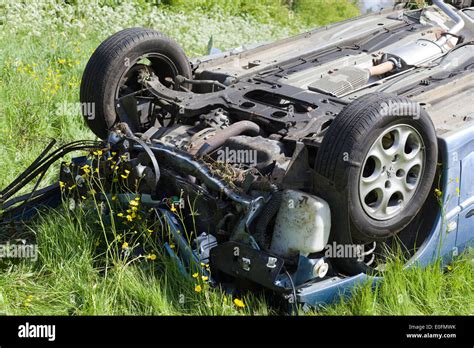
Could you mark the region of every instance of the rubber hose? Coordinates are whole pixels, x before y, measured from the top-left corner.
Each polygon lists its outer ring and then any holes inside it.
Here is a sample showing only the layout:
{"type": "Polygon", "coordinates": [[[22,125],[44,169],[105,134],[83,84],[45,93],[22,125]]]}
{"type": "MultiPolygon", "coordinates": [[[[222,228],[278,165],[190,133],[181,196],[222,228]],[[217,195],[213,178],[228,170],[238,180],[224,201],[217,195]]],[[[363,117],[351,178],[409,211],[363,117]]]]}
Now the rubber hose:
{"type": "Polygon", "coordinates": [[[269,202],[264,206],[256,224],[256,228],[254,236],[257,241],[264,249],[268,249],[270,247],[271,239],[271,235],[267,233],[267,228],[270,222],[277,213],[281,205],[283,195],[283,191],[275,191],[272,195],[269,202]]]}
{"type": "Polygon", "coordinates": [[[243,134],[247,134],[253,136],[257,136],[260,132],[260,127],[256,123],[249,121],[239,121],[223,129],[217,131],[214,136],[213,136],[200,146],[197,146],[196,157],[200,158],[212,152],[222,146],[226,141],[230,137],[239,135],[243,134]]]}

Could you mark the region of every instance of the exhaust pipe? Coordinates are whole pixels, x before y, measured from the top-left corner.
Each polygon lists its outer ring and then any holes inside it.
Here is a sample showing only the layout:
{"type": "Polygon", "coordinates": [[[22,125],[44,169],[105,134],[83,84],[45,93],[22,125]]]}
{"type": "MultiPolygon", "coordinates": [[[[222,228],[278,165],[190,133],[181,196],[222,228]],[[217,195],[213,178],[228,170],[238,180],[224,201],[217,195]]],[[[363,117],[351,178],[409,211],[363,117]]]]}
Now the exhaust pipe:
{"type": "Polygon", "coordinates": [[[424,39],[419,39],[414,43],[401,47],[395,49],[391,52],[385,54],[381,64],[369,68],[370,76],[379,76],[397,69],[414,66],[425,62],[440,56],[452,48],[445,48],[445,45],[464,28],[465,23],[461,16],[451,7],[442,0],[433,0],[433,4],[439,8],[455,22],[454,26],[449,29],[445,34],[435,41],[424,39]]]}
{"type": "MultiPolygon", "coordinates": [[[[453,8],[448,5],[442,0],[433,0],[433,4],[434,4],[439,8],[455,22],[455,25],[449,30],[448,30],[447,34],[456,35],[463,29],[465,24],[462,18],[453,8]]],[[[450,40],[449,35],[445,35],[436,41],[439,46],[443,46],[450,40]]]]}

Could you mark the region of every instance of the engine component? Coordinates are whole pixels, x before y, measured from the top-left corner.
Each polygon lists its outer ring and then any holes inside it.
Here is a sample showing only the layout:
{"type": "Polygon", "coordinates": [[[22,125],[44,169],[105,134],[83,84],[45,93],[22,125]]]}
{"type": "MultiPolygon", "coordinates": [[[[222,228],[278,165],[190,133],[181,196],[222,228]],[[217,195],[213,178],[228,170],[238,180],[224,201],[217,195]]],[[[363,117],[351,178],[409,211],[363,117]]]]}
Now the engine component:
{"type": "Polygon", "coordinates": [[[219,108],[208,114],[204,114],[200,116],[200,120],[203,125],[203,126],[218,129],[222,129],[230,125],[230,121],[228,116],[227,114],[223,109],[219,108]]]}
{"type": "Polygon", "coordinates": [[[212,235],[204,233],[200,234],[195,240],[197,247],[196,253],[199,256],[200,262],[207,263],[209,262],[210,252],[210,250],[216,246],[217,246],[217,239],[212,235]]]}
{"type": "Polygon", "coordinates": [[[267,233],[267,229],[270,222],[274,217],[277,213],[281,205],[283,195],[283,191],[277,191],[273,193],[273,194],[268,203],[264,206],[256,224],[255,237],[260,246],[266,249],[270,246],[271,240],[271,235],[267,233]]]}
{"type": "Polygon", "coordinates": [[[222,146],[228,138],[234,136],[247,133],[253,135],[258,135],[260,131],[260,127],[256,123],[249,121],[239,121],[226,128],[222,129],[218,131],[208,140],[202,143],[193,144],[193,146],[189,152],[196,155],[198,157],[202,157],[208,154],[222,146]]]}
{"type": "Polygon", "coordinates": [[[218,160],[229,163],[236,163],[249,164],[261,171],[266,167],[273,163],[275,160],[284,159],[284,145],[278,141],[265,138],[261,136],[253,137],[241,135],[243,136],[237,136],[227,139],[222,148],[218,152],[218,160]],[[230,155],[234,155],[236,160],[234,162],[230,155]],[[222,155],[226,155],[224,159],[222,155]]]}
{"type": "Polygon", "coordinates": [[[278,255],[289,257],[298,253],[305,256],[311,253],[319,252],[323,250],[328,241],[331,227],[331,217],[329,205],[325,201],[318,197],[300,191],[292,190],[284,190],[280,209],[277,215],[270,250],[278,255]]]}
{"type": "Polygon", "coordinates": [[[345,67],[336,71],[312,83],[308,87],[308,89],[318,92],[327,93],[334,96],[341,96],[362,87],[368,83],[370,75],[368,69],[363,69],[355,67],[345,67]]]}
{"type": "Polygon", "coordinates": [[[314,277],[323,278],[325,277],[329,269],[329,265],[325,262],[326,261],[322,258],[317,261],[313,268],[313,275],[314,277]]]}
{"type": "Polygon", "coordinates": [[[189,145],[191,141],[191,137],[193,136],[191,132],[192,126],[179,124],[169,127],[163,128],[163,132],[160,136],[156,137],[163,143],[170,146],[173,146],[179,149],[184,149],[189,145]]]}

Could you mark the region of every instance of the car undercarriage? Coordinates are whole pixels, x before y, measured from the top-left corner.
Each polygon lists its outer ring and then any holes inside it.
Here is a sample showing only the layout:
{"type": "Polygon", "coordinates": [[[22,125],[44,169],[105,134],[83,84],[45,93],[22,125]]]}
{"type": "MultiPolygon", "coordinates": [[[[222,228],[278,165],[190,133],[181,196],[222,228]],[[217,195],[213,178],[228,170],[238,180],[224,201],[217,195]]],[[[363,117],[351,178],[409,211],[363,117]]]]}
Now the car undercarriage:
{"type": "MultiPolygon", "coordinates": [[[[108,203],[115,194],[125,206],[133,197],[140,197],[142,205],[169,233],[162,241],[170,255],[186,269],[198,269],[213,285],[223,284],[230,289],[265,288],[289,302],[311,305],[331,301],[358,282],[382,277],[385,258],[400,247],[411,263],[427,264],[438,253],[438,246],[445,229],[455,230],[456,237],[447,236],[440,256],[446,257],[453,248],[463,250],[473,238],[471,216],[474,195],[468,170],[474,166],[473,79],[474,57],[474,8],[459,10],[436,0],[433,6],[415,10],[396,8],[352,19],[273,43],[188,60],[177,43],[158,32],[140,28],[125,29],[104,41],[95,51],[85,69],[81,86],[81,100],[85,121],[102,142],[74,142],[52,152],[52,145],[16,180],[2,191],[2,224],[29,218],[39,204],[56,206],[64,195],[77,200],[91,191],[84,182],[85,174],[95,175],[94,188],[98,201],[108,203]],[[70,164],[61,166],[61,183],[12,199],[25,184],[43,173],[67,152],[90,149],[98,155],[77,158],[70,164]],[[462,185],[455,203],[434,193],[438,190],[449,193],[449,179],[461,177],[462,185]],[[186,211],[182,222],[175,219],[175,209],[186,211]],[[189,214],[184,202],[189,202],[199,214],[189,214]],[[183,235],[183,224],[194,227],[190,235],[183,235]],[[168,197],[175,197],[171,205],[162,203],[168,197]],[[449,227],[450,219],[456,219],[456,227],[449,227]]],[[[117,220],[110,205],[106,203],[103,214],[117,220]]]]}

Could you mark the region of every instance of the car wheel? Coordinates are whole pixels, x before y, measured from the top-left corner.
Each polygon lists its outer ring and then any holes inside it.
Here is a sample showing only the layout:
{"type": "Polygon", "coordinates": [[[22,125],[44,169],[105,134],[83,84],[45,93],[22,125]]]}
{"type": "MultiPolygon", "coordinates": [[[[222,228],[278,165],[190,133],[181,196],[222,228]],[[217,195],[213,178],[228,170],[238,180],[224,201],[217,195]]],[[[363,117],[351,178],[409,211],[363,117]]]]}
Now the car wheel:
{"type": "Polygon", "coordinates": [[[163,84],[172,88],[171,82],[177,74],[192,79],[192,70],[188,59],[183,50],[176,42],[157,31],[141,28],[130,28],[121,31],[109,37],[96,49],[86,66],[82,79],[80,91],[80,98],[84,117],[91,130],[100,138],[104,139],[107,135],[110,128],[117,122],[116,103],[117,99],[134,92],[139,91],[143,88],[140,77],[144,74],[155,74],[163,84]]]}
{"type": "Polygon", "coordinates": [[[327,131],[317,155],[315,168],[318,173],[331,181],[336,189],[347,193],[347,206],[337,208],[348,209],[353,240],[367,242],[384,240],[403,230],[413,219],[421,209],[430,191],[436,172],[438,151],[435,128],[427,112],[417,103],[411,101],[407,98],[381,93],[372,93],[361,97],[347,106],[334,120],[327,131]]]}

